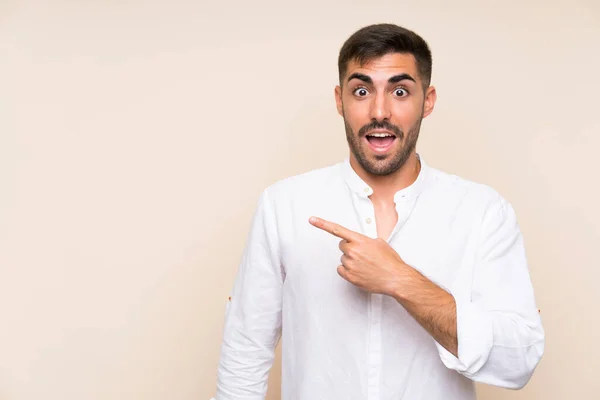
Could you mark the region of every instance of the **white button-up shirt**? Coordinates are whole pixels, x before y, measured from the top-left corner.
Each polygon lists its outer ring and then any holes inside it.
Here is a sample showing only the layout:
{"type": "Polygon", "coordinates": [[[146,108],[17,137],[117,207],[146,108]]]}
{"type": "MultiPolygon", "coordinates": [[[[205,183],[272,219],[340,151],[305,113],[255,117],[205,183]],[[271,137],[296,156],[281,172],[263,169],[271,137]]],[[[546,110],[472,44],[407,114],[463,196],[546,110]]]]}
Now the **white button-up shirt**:
{"type": "Polygon", "coordinates": [[[340,163],[279,181],[265,189],[260,197],[233,289],[227,305],[216,395],[217,400],[264,400],[267,388],[267,379],[278,340],[282,341],[282,400],[424,399],[465,400],[475,398],[474,381],[510,388],[521,388],[527,383],[543,354],[545,338],[530,279],[522,237],[513,207],[493,189],[429,167],[421,157],[421,170],[415,182],[393,196],[399,220],[388,242],[404,261],[454,296],[457,308],[458,358],[443,348],[390,296],[365,292],[340,277],[336,271],[342,254],[338,246],[340,239],[309,224],[308,217],[317,216],[373,238],[377,237],[374,207],[369,197],[374,192],[355,172],[347,159],[340,163]]]}

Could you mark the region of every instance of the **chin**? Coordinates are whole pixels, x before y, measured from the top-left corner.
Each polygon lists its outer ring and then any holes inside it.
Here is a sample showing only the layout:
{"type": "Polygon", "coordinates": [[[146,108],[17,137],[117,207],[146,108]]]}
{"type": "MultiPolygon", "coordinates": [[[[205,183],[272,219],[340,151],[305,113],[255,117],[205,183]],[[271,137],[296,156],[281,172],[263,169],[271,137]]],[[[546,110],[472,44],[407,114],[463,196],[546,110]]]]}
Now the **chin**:
{"type": "Polygon", "coordinates": [[[364,164],[361,164],[365,170],[371,174],[375,175],[382,176],[388,175],[394,172],[398,169],[394,164],[393,159],[389,156],[375,155],[364,164]],[[380,157],[385,157],[383,159],[380,157]]]}

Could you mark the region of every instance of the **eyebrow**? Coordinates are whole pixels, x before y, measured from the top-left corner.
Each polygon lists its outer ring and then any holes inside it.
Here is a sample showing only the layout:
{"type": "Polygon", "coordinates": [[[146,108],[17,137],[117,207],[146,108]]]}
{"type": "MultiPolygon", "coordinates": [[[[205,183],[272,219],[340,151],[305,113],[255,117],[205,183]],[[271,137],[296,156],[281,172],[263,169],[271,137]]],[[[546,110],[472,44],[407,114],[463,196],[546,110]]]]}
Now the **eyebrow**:
{"type": "Polygon", "coordinates": [[[416,83],[416,81],[413,77],[408,74],[405,73],[403,74],[396,75],[388,79],[388,82],[391,83],[397,83],[404,80],[409,80],[415,83],[416,83]]]}
{"type": "Polygon", "coordinates": [[[373,84],[372,78],[367,75],[359,73],[353,73],[348,77],[347,82],[349,82],[353,79],[358,79],[364,82],[369,84],[373,84]]]}
{"type": "MultiPolygon", "coordinates": [[[[416,83],[416,80],[408,74],[404,73],[397,75],[393,76],[388,79],[388,83],[396,83],[400,82],[404,80],[409,80],[416,83]]],[[[348,82],[354,79],[358,79],[368,84],[373,84],[372,78],[367,75],[359,73],[354,73],[349,76],[347,80],[348,82]]]]}

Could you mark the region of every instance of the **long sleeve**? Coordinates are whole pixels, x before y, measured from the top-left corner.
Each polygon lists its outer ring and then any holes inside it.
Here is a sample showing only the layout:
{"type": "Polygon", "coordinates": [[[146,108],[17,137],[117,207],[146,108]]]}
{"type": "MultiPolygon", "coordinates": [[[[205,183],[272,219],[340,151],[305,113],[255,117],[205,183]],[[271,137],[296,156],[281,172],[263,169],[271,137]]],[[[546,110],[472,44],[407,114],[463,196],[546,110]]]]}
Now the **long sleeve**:
{"type": "Polygon", "coordinates": [[[437,343],[442,362],[448,367],[475,381],[512,389],[520,389],[527,384],[540,360],[544,351],[545,335],[536,303],[528,269],[523,240],[513,208],[506,200],[500,199],[488,208],[481,224],[479,233],[474,240],[472,265],[463,282],[458,282],[452,291],[457,308],[458,359],[437,343]]]}
{"type": "Polygon", "coordinates": [[[262,400],[266,397],[268,375],[273,363],[275,349],[281,334],[282,289],[284,273],[280,262],[278,240],[275,217],[266,189],[260,198],[252,220],[251,227],[226,312],[223,338],[218,371],[216,400],[262,400]]]}

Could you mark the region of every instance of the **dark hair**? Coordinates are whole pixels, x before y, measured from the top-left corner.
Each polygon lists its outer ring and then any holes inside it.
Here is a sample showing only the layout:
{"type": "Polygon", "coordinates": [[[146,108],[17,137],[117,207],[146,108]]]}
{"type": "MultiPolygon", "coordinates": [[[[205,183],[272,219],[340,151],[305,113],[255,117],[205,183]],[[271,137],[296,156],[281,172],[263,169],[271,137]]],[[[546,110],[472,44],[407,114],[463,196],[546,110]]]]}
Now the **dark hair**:
{"type": "Polygon", "coordinates": [[[429,85],[431,80],[432,64],[431,52],[428,45],[422,37],[410,30],[393,24],[376,24],[361,28],[349,37],[341,48],[338,59],[338,66],[340,85],[346,73],[348,65],[351,61],[356,61],[361,65],[390,53],[396,53],[411,54],[415,57],[418,70],[425,90],[429,85]]]}

